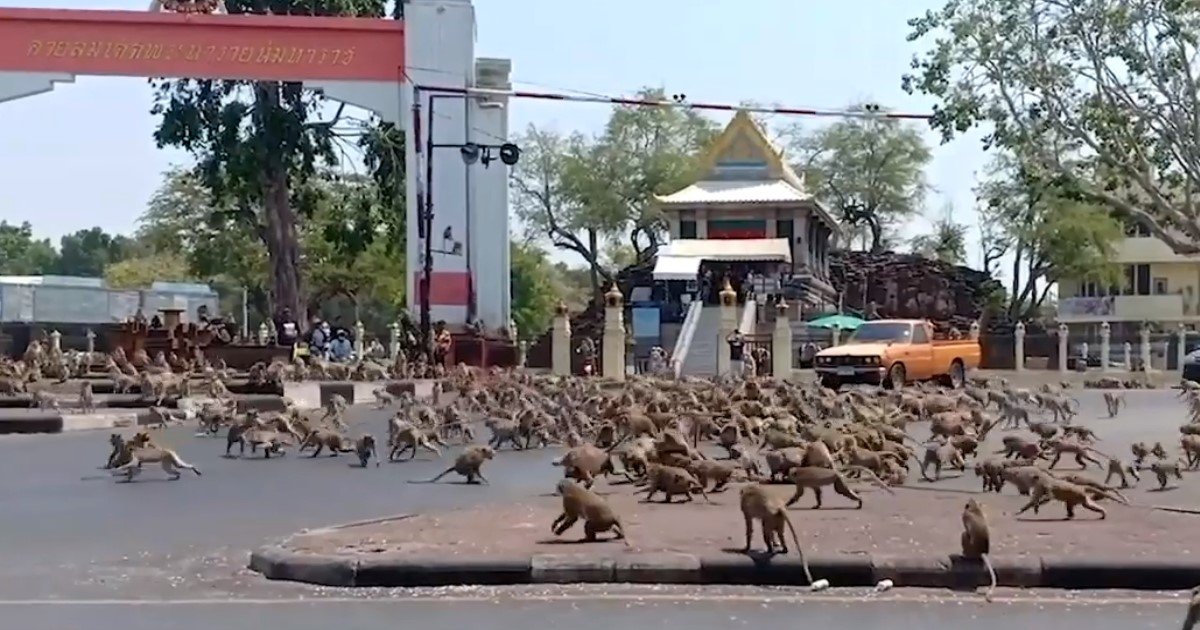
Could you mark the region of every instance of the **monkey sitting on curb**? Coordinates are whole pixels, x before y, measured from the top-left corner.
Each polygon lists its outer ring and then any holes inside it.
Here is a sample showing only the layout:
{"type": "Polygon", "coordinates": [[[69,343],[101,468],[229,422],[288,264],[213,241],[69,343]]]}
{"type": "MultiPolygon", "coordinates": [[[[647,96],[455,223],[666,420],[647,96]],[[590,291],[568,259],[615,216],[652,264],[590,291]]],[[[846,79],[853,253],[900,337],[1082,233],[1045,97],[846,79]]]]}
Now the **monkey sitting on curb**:
{"type": "Polygon", "coordinates": [[[969,499],[965,505],[962,515],[962,519],[964,530],[961,536],[962,558],[983,561],[990,575],[991,583],[985,594],[986,601],[991,602],[993,593],[997,584],[996,574],[989,557],[990,551],[990,533],[985,514],[981,506],[973,499],[969,499]]]}
{"type": "Polygon", "coordinates": [[[555,536],[560,536],[573,526],[581,517],[584,521],[585,541],[592,542],[597,540],[596,534],[613,530],[616,539],[622,539],[628,547],[628,543],[619,518],[609,504],[600,496],[573,479],[565,478],[558,481],[557,490],[563,500],[563,512],[552,522],[551,529],[555,536]]]}

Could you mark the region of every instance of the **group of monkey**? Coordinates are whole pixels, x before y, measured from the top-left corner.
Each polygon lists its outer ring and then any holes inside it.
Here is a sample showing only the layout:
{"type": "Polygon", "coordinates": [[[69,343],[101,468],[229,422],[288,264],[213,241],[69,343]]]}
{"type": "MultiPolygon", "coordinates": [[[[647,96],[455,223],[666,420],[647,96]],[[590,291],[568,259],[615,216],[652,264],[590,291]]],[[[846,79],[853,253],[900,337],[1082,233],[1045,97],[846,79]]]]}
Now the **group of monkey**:
{"type": "MultiPolygon", "coordinates": [[[[1173,462],[1163,445],[1134,444],[1130,463],[1096,451],[1093,431],[1071,423],[1079,407],[1063,387],[1045,386],[1038,391],[1010,387],[1007,383],[973,381],[959,391],[920,386],[896,390],[851,389],[838,393],[817,387],[759,378],[731,382],[635,377],[621,385],[597,379],[555,378],[522,371],[479,371],[459,367],[437,382],[439,406],[376,389],[378,408],[398,408],[387,427],[388,460],[425,450],[436,456],[455,438],[467,445],[453,464],[430,482],[456,471],[472,483],[487,483],[481,468],[505,447],[516,450],[562,444],[568,449],[557,462],[566,477],[555,486],[564,506],[551,531],[560,536],[582,519],[588,540],[608,531],[623,539],[626,533],[618,515],[592,487],[596,477],[616,475],[641,486],[647,500],[661,491],[665,502],[724,489],[730,482],[743,481],[738,503],[746,524],[746,550],[751,548],[754,522],[758,520],[767,552],[787,551],[786,533],[799,551],[799,538],[786,510],[811,489],[818,509],[826,487],[862,507],[862,498],[850,485],[859,477],[889,491],[906,483],[910,462],[916,461],[923,478],[936,482],[945,467],[966,471],[966,457],[977,456],[973,472],[983,480],[983,491],[999,492],[1009,483],[1029,499],[1018,515],[1053,500],[1063,503],[1070,519],[1078,506],[1106,517],[1099,500],[1127,502],[1120,491],[1138,480],[1138,470],[1152,470],[1161,485],[1200,464],[1200,387],[1181,390],[1193,420],[1181,428],[1184,460],[1173,462]],[[998,458],[977,457],[988,433],[999,426],[1011,430],[1023,424],[1033,436],[1005,435],[998,458]],[[1108,468],[1104,482],[1053,470],[1066,455],[1084,468],[1093,463],[1108,468]],[[908,433],[909,424],[927,420],[931,439],[921,444],[908,433]],[[770,492],[766,483],[789,481],[796,489],[787,501],[770,492]],[[473,419],[491,431],[487,444],[474,444],[473,419]],[[701,441],[724,451],[722,459],[703,452],[701,441]],[[1107,485],[1116,476],[1121,488],[1107,485]]],[[[335,395],[318,418],[291,407],[279,414],[235,413],[232,405],[217,403],[204,407],[197,416],[205,432],[214,434],[227,427],[226,454],[235,444],[270,457],[289,445],[333,454],[354,452],[365,469],[376,455],[376,440],[369,433],[350,438],[343,417],[347,401],[335,395]]],[[[175,478],[181,468],[200,473],[143,431],[128,441],[114,436],[109,466],[130,478],[143,462],[158,462],[175,478]]],[[[963,508],[962,556],[981,560],[990,571],[990,534],[983,506],[972,498],[963,508]]],[[[1118,415],[1125,401],[1123,393],[1104,392],[1109,416],[1118,415]]]]}

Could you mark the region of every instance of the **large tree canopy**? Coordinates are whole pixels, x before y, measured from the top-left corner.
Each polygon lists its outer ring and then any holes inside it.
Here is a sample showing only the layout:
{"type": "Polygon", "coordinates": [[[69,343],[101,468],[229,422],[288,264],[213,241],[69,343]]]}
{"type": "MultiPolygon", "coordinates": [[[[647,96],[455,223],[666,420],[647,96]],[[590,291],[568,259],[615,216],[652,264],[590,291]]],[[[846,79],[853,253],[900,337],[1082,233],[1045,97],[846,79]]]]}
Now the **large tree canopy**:
{"type": "MultiPolygon", "coordinates": [[[[336,125],[343,109],[331,120],[314,120],[325,101],[298,83],[268,81],[156,80],[156,102],[151,112],[162,117],[155,138],[159,146],[176,146],[196,157],[200,182],[220,204],[230,219],[232,229],[248,231],[266,247],[270,281],[270,294],[277,308],[287,307],[297,314],[304,313],[299,217],[312,212],[315,201],[304,186],[322,164],[338,164],[336,125]]],[[[385,0],[226,0],[225,7],[230,14],[250,13],[284,15],[341,16],[384,16],[385,0]]]]}
{"type": "Polygon", "coordinates": [[[48,239],[34,239],[31,226],[28,222],[16,225],[0,220],[0,273],[10,275],[39,275],[53,273],[59,257],[48,239]]]}
{"type": "Polygon", "coordinates": [[[1144,225],[1179,253],[1200,252],[1200,111],[1200,81],[1196,39],[1200,29],[1200,4],[1179,0],[950,0],[942,9],[910,21],[910,40],[930,40],[930,51],[913,60],[913,74],[904,78],[904,89],[938,98],[933,124],[947,140],[985,122],[991,127],[984,144],[1012,149],[1021,160],[1077,197],[1099,202],[1144,225]]]}

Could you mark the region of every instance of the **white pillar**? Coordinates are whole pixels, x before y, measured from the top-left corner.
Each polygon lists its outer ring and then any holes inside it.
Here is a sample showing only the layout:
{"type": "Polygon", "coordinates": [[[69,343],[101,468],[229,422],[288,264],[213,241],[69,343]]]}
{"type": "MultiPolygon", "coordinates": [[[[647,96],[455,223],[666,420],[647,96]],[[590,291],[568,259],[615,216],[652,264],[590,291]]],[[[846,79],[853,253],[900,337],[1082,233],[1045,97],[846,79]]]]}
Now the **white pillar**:
{"type": "Polygon", "coordinates": [[[357,321],[355,324],[355,331],[354,352],[360,361],[364,356],[365,344],[365,327],[361,321],[357,321]]]}
{"type": "Polygon", "coordinates": [[[517,344],[517,367],[521,368],[525,368],[527,363],[527,358],[528,344],[526,340],[520,340],[517,344]]]}
{"type": "Polygon", "coordinates": [[[717,341],[717,374],[722,377],[730,372],[731,360],[730,350],[727,339],[738,329],[736,302],[737,295],[726,277],[723,288],[719,294],[720,303],[719,310],[719,337],[717,341]]]}
{"type": "Polygon", "coordinates": [[[564,303],[559,302],[556,309],[552,325],[551,342],[551,373],[558,376],[569,376],[571,372],[571,330],[567,307],[564,303]]]}
{"type": "Polygon", "coordinates": [[[1060,373],[1067,373],[1068,357],[1068,339],[1069,331],[1068,327],[1065,323],[1058,326],[1058,368],[1060,373]]]}
{"type": "Polygon", "coordinates": [[[1127,341],[1123,343],[1124,357],[1124,367],[1125,371],[1132,371],[1132,346],[1131,342],[1127,341]]]}
{"type": "Polygon", "coordinates": [[[621,381],[625,380],[626,372],[625,361],[626,345],[625,340],[626,334],[623,317],[623,296],[615,283],[605,295],[605,320],[603,334],[602,374],[606,378],[621,381]]]}
{"type": "Polygon", "coordinates": [[[832,330],[832,346],[840,346],[841,331],[840,326],[835,324],[832,330]]]}
{"type": "Polygon", "coordinates": [[[399,322],[394,322],[389,325],[389,344],[388,348],[389,354],[389,358],[393,359],[399,355],[400,351],[400,333],[401,327],[399,322]]]}
{"type": "Polygon", "coordinates": [[[1101,323],[1100,327],[1101,345],[1101,363],[1102,371],[1107,372],[1111,371],[1110,359],[1111,347],[1111,326],[1107,321],[1101,323]]]}
{"type": "Polygon", "coordinates": [[[1080,343],[1080,351],[1081,357],[1084,362],[1084,369],[1087,370],[1087,359],[1089,352],[1089,344],[1085,341],[1080,343]]]}
{"type": "Polygon", "coordinates": [[[49,334],[50,340],[51,349],[57,352],[61,352],[62,348],[61,341],[62,336],[59,331],[55,330],[49,334]]]}
{"type": "Polygon", "coordinates": [[[1024,340],[1026,332],[1026,325],[1022,322],[1018,322],[1015,327],[1014,334],[1015,371],[1022,372],[1025,370],[1025,355],[1024,340]]]}
{"type": "Polygon", "coordinates": [[[775,325],[772,337],[772,370],[774,378],[778,380],[791,380],[793,361],[793,339],[791,326],[787,314],[788,308],[787,303],[781,300],[775,305],[776,313],[775,325]]]}
{"type": "Polygon", "coordinates": [[[1140,333],[1140,353],[1143,370],[1148,373],[1151,369],[1151,360],[1150,331],[1149,324],[1143,324],[1140,333]]]}
{"type": "Polygon", "coordinates": [[[260,345],[267,345],[269,338],[269,329],[266,323],[264,322],[260,324],[258,331],[258,339],[260,345]]]}
{"type": "Polygon", "coordinates": [[[977,341],[980,337],[981,328],[978,321],[974,321],[970,324],[969,331],[969,339],[977,341]]]}
{"type": "MultiPolygon", "coordinates": [[[[87,351],[89,355],[95,352],[95,343],[96,335],[94,331],[90,328],[86,330],[87,351]]],[[[90,362],[90,355],[89,360],[90,362]]]]}
{"type": "Polygon", "coordinates": [[[1177,369],[1182,370],[1187,355],[1186,346],[1188,332],[1185,324],[1181,323],[1178,326],[1178,332],[1177,361],[1177,369]]]}

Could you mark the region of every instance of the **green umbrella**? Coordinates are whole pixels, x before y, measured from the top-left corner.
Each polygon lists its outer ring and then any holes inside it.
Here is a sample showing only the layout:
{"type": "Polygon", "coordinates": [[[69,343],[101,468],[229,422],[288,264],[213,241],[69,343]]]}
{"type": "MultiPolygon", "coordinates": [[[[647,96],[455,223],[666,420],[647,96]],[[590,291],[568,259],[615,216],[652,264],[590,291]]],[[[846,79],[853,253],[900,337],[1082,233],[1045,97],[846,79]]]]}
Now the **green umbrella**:
{"type": "Polygon", "coordinates": [[[808,326],[812,327],[833,329],[836,328],[843,330],[855,330],[864,323],[864,320],[850,315],[841,314],[837,314],[823,317],[807,322],[808,326]]]}

